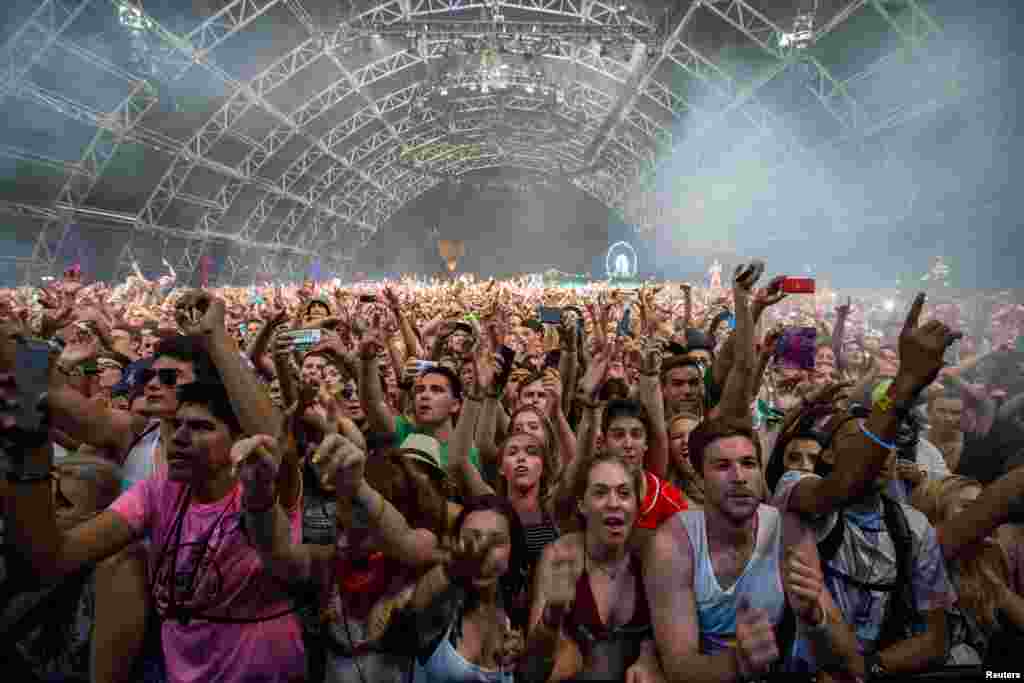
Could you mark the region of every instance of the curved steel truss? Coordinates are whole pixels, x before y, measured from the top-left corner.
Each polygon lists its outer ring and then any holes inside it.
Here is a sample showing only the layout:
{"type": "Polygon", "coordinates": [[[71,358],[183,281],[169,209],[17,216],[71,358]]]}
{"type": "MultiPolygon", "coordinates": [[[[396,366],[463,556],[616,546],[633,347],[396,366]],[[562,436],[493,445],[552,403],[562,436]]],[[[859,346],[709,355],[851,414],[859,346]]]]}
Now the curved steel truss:
{"type": "MultiPolygon", "coordinates": [[[[133,231],[180,240],[185,245],[175,257],[178,268],[195,272],[211,245],[225,243],[259,252],[265,272],[301,273],[312,260],[321,259],[335,272],[344,269],[358,249],[403,206],[439,183],[484,169],[507,167],[562,177],[642,228],[662,223],[650,182],[666,159],[693,148],[693,169],[701,168],[700,137],[728,118],[737,118],[780,145],[780,163],[816,144],[778,125],[770,108],[759,101],[763,87],[800,68],[803,87],[834,127],[833,140],[866,135],[914,115],[920,100],[882,109],[862,99],[863,84],[887,67],[884,60],[855,75],[836,76],[807,44],[827,40],[851,15],[877,11],[911,51],[939,32],[916,0],[848,0],[800,44],[754,0],[696,0],[656,19],[638,6],[594,0],[394,0],[373,3],[328,26],[315,19],[302,0],[221,0],[222,8],[186,33],[176,34],[127,0],[42,0],[37,11],[4,45],[0,97],[27,101],[96,128],[95,138],[77,162],[54,161],[67,176],[53,207],[32,213],[44,223],[26,274],[32,277],[54,270],[58,246],[78,213],[96,209],[93,192],[118,147],[128,142],[159,151],[168,162],[139,211],[121,218],[133,231]],[[129,14],[134,30],[147,33],[160,45],[161,82],[118,65],[65,37],[66,30],[89,5],[129,14]],[[55,46],[124,82],[124,101],[105,112],[33,80],[32,69],[55,46]],[[149,121],[162,88],[197,74],[219,87],[219,107],[184,139],[149,121]],[[291,21],[298,43],[244,80],[220,65],[222,45],[268,18],[291,21]],[[761,57],[758,73],[742,77],[694,40],[694,23],[711,19],[730,29],[761,57]]],[[[230,258],[226,278],[242,276],[244,259],[230,258]]],[[[3,147],[0,154],[23,158],[33,153],[3,147]]],[[[127,240],[121,261],[132,259],[132,240],[127,240]]]]}

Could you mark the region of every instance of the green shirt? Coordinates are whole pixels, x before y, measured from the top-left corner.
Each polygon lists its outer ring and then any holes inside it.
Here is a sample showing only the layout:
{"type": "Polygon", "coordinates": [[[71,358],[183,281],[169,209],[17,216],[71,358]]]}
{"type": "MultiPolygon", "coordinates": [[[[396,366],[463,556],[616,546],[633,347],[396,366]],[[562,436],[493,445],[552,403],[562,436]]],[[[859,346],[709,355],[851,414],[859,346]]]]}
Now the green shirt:
{"type": "MultiPolygon", "coordinates": [[[[399,447],[410,434],[423,434],[434,437],[434,435],[427,431],[419,428],[405,417],[399,414],[395,419],[395,426],[394,430],[396,437],[396,443],[399,447]]],[[[447,469],[448,461],[448,442],[439,440],[440,446],[440,465],[447,469]]],[[[471,446],[469,452],[469,460],[479,471],[481,467],[479,452],[475,446],[471,446]]]]}

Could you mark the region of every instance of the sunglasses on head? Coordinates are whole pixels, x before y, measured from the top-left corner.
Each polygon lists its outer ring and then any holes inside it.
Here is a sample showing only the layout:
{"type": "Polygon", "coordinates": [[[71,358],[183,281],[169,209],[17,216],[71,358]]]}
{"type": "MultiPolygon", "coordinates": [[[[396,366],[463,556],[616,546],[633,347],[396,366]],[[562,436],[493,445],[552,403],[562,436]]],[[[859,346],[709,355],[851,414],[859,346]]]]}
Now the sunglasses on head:
{"type": "Polygon", "coordinates": [[[139,383],[143,386],[148,385],[154,378],[158,378],[161,384],[166,387],[174,387],[178,384],[179,370],[172,368],[164,368],[156,370],[148,368],[139,372],[139,383]]]}

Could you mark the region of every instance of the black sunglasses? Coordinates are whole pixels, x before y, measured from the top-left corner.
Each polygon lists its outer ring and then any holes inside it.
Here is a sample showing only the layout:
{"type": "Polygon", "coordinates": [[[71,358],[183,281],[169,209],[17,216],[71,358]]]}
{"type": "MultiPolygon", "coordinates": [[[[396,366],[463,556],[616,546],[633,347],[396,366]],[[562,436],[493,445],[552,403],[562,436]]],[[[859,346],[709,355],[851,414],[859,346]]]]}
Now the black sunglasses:
{"type": "Polygon", "coordinates": [[[157,370],[147,368],[140,371],[138,376],[140,386],[147,386],[155,377],[158,378],[161,384],[166,387],[174,387],[178,384],[179,370],[172,368],[164,368],[157,370]]]}

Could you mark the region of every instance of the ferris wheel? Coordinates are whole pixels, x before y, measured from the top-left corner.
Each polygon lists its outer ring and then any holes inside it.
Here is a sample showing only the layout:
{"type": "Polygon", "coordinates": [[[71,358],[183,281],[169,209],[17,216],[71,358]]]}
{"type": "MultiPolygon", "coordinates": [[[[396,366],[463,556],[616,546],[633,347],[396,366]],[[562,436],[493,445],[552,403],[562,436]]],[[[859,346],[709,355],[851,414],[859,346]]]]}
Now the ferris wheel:
{"type": "Polygon", "coordinates": [[[636,253],[631,244],[625,241],[619,241],[610,246],[606,255],[606,271],[609,279],[631,279],[636,277],[638,272],[638,262],[636,253]]]}

